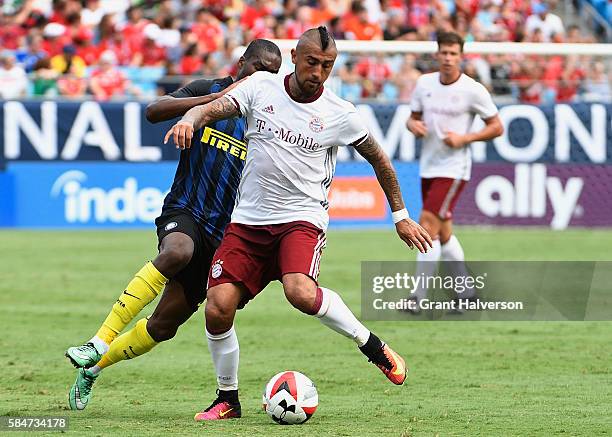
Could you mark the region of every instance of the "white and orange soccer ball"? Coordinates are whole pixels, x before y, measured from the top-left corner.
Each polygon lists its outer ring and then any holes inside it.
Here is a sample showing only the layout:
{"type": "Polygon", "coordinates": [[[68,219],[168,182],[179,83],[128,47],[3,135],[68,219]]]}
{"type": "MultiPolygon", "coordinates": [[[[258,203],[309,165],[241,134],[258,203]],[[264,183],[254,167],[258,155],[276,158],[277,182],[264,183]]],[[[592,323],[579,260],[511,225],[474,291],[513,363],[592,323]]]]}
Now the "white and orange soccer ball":
{"type": "Polygon", "coordinates": [[[267,384],[263,396],[263,408],[270,417],[278,424],[300,424],[306,422],[314,413],[318,405],[318,392],[313,382],[303,374],[296,371],[284,371],[273,376],[267,384]]]}

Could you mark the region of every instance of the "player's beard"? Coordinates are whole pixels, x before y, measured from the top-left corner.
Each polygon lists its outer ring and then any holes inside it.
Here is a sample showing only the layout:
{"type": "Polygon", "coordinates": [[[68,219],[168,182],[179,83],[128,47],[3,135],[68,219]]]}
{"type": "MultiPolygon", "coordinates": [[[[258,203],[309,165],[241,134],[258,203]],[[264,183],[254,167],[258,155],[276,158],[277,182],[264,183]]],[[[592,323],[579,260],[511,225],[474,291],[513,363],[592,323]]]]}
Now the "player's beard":
{"type": "MultiPolygon", "coordinates": [[[[305,86],[305,82],[300,82],[300,80],[297,74],[297,71],[294,71],[294,75],[297,86],[301,94],[300,96],[295,96],[303,99],[304,98],[309,98],[316,94],[319,89],[320,89],[321,85],[322,84],[318,84],[318,86],[314,87],[313,91],[309,92],[305,86]]],[[[313,83],[315,82],[310,82],[313,83]]]]}

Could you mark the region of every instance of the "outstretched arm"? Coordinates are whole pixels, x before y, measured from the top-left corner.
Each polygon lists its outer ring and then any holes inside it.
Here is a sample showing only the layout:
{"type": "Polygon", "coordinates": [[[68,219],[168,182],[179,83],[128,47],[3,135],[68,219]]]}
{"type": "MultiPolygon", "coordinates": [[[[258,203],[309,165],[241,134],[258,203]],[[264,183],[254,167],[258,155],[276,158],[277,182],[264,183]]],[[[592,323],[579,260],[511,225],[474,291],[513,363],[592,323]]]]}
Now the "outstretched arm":
{"type": "Polygon", "coordinates": [[[145,112],[146,119],[153,124],[161,121],[166,121],[185,114],[190,109],[196,106],[209,103],[220,97],[220,93],[214,93],[203,96],[178,98],[170,96],[164,96],[153,102],[148,105],[145,112]]]}
{"type": "Polygon", "coordinates": [[[383,150],[370,134],[367,139],[361,144],[354,149],[371,164],[375,172],[377,179],[387,198],[389,204],[393,213],[399,217],[404,217],[395,223],[396,229],[401,239],[411,248],[415,246],[423,253],[427,251],[427,243],[431,248],[432,242],[430,237],[425,229],[408,217],[405,207],[396,173],[391,162],[383,150]]]}
{"type": "Polygon", "coordinates": [[[222,97],[214,101],[204,105],[197,106],[189,110],[166,134],[164,140],[165,145],[172,135],[176,147],[181,149],[190,148],[194,131],[213,122],[233,117],[240,115],[238,108],[228,97],[222,97]]]}
{"type": "Polygon", "coordinates": [[[204,105],[213,101],[221,97],[246,79],[242,79],[233,83],[221,91],[215,93],[211,93],[203,96],[189,97],[180,97],[164,96],[149,104],[146,109],[145,114],[148,121],[152,123],[169,120],[183,115],[190,109],[199,105],[204,105]]]}

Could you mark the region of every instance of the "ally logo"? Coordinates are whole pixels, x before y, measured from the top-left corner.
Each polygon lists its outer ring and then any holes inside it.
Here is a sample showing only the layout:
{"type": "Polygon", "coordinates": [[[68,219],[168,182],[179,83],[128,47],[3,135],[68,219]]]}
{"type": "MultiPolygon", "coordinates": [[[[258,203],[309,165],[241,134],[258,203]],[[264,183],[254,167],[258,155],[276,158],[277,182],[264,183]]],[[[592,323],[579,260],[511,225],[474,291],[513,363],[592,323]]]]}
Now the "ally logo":
{"type": "Polygon", "coordinates": [[[545,164],[517,164],[515,167],[514,182],[500,175],[492,175],[485,178],[478,184],[475,195],[476,204],[482,213],[489,217],[512,217],[539,218],[547,216],[547,199],[552,209],[552,219],[550,225],[552,229],[566,229],[573,215],[580,214],[582,208],[578,203],[584,184],[583,178],[577,177],[568,177],[564,187],[560,178],[547,175],[545,164]]]}

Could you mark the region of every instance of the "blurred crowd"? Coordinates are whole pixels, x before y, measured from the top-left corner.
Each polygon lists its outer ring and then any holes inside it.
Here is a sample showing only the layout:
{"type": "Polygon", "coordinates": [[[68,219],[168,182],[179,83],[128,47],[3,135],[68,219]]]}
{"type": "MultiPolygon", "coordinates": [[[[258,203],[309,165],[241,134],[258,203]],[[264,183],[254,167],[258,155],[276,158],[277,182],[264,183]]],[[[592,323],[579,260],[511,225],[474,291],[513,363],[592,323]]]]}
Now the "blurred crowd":
{"type": "MultiPolygon", "coordinates": [[[[556,2],[519,0],[129,0],[0,0],[0,99],[34,96],[80,98],[91,96],[99,101],[127,96],[148,98],[178,88],[185,76],[216,77],[234,73],[240,48],[255,38],[297,38],[305,29],[325,24],[337,39],[368,40],[434,40],[438,30],[456,30],[468,41],[570,42],[581,43],[595,42],[576,26],[565,27],[560,17],[554,13],[556,2]]],[[[610,99],[609,60],[580,56],[559,57],[488,55],[466,56],[464,71],[479,80],[496,95],[508,96],[526,103],[566,102],[584,98],[610,99]]],[[[408,101],[418,76],[435,68],[431,55],[340,56],[331,83],[342,96],[351,100],[369,99],[408,101]]]]}

